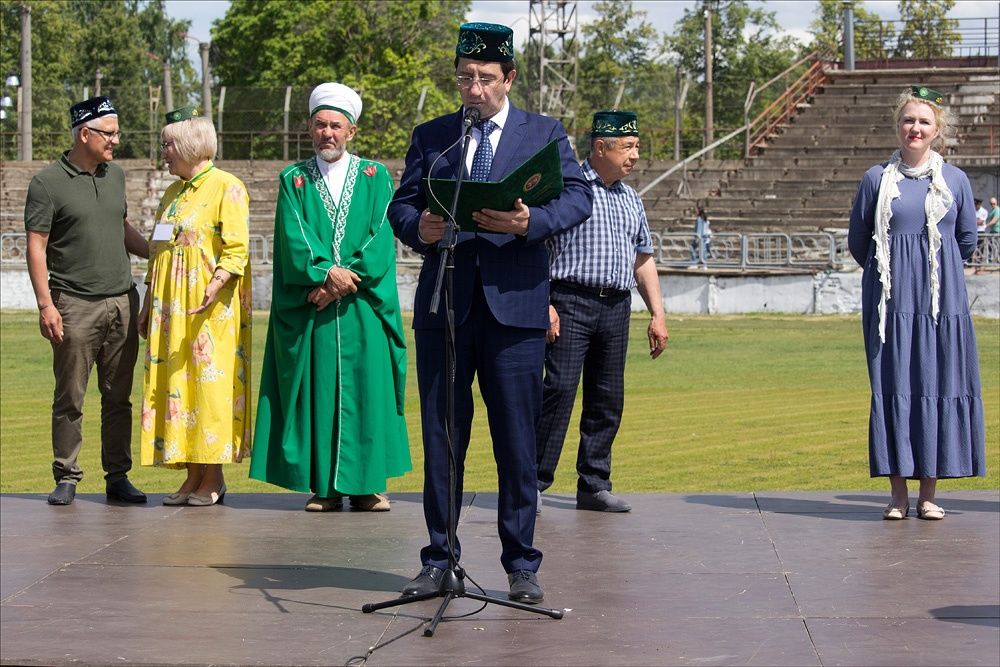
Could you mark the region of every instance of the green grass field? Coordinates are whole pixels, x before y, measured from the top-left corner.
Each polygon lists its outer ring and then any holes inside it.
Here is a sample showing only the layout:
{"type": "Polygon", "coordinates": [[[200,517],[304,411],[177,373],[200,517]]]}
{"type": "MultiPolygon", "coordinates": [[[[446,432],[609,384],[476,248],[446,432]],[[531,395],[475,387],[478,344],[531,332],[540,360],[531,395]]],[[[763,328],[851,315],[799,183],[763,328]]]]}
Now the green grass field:
{"type": "MultiPolygon", "coordinates": [[[[614,448],[613,479],[616,490],[636,492],[683,492],[793,490],[887,489],[887,481],[868,477],[867,430],[869,392],[858,316],[669,317],[671,339],[666,354],[652,362],[645,353],[645,317],[634,318],[627,370],[625,416],[614,448]]],[[[0,492],[47,492],[51,490],[50,410],[52,390],[51,349],[38,333],[35,314],[10,311],[0,315],[0,492]]],[[[942,481],[941,489],[998,489],[1000,477],[1000,320],[976,320],[986,413],[988,477],[942,481]]],[[[495,491],[496,479],[482,402],[479,398],[466,472],[467,490],[495,491]]],[[[103,492],[99,453],[99,398],[93,377],[85,408],[84,446],[81,464],[86,473],[80,492],[103,492]]],[[[389,491],[418,491],[423,485],[416,377],[411,354],[407,393],[407,412],[414,472],[390,481],[389,491]]],[[[129,477],[148,492],[171,492],[179,486],[184,472],[136,467],[129,477]]],[[[554,489],[563,492],[575,490],[576,425],[573,421],[554,489]]],[[[247,478],[248,464],[227,467],[227,484],[233,492],[282,490],[247,478]]],[[[254,325],[254,376],[258,375],[267,323],[266,313],[257,313],[254,325]]],[[[136,368],[134,405],[140,405],[141,363],[136,368]]],[[[132,452],[138,461],[137,420],[132,452]]]]}

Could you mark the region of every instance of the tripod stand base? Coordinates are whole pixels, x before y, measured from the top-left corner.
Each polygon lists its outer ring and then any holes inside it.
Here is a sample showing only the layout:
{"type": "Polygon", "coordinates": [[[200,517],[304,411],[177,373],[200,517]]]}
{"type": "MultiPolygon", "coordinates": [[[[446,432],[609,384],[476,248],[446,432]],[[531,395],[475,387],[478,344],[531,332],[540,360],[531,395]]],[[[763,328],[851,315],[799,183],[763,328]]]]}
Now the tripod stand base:
{"type": "Polygon", "coordinates": [[[445,571],[438,591],[413,595],[405,595],[392,600],[376,603],[367,603],[362,606],[362,612],[367,614],[381,609],[414,603],[440,597],[442,601],[424,632],[424,636],[429,637],[433,635],[448,606],[453,599],[467,598],[490,604],[494,604],[542,615],[555,619],[562,619],[565,611],[535,606],[511,600],[465,591],[464,572],[460,572],[455,568],[450,568],[445,571]]]}

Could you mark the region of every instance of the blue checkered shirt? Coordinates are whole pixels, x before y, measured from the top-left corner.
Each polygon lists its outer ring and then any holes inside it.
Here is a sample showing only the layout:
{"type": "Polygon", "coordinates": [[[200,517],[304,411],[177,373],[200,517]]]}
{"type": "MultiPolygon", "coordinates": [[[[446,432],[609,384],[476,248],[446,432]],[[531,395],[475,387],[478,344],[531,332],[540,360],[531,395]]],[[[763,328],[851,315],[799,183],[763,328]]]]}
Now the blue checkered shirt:
{"type": "Polygon", "coordinates": [[[637,192],[620,180],[609,186],[605,184],[587,159],[582,165],[582,171],[593,191],[592,216],[582,223],[553,237],[547,242],[551,258],[550,277],[552,281],[566,281],[592,287],[629,290],[636,286],[634,271],[637,254],[653,254],[653,249],[651,236],[643,204],[637,192]]]}

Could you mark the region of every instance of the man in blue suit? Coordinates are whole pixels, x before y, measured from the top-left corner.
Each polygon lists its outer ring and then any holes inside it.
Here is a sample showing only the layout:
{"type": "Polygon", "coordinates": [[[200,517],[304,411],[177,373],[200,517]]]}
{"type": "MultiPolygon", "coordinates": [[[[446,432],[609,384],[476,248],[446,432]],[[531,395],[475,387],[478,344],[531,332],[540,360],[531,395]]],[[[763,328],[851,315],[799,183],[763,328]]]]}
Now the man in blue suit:
{"type": "MultiPolygon", "coordinates": [[[[508,574],[510,599],[528,603],[542,602],[543,594],[535,576],[543,555],[533,545],[536,501],[535,429],[540,413],[546,330],[548,326],[549,257],[543,241],[586,220],[591,215],[592,193],[573,155],[563,126],[556,120],[520,110],[509,103],[508,94],[516,76],[512,29],[497,24],[473,23],[461,25],[454,67],[464,109],[418,126],[413,133],[400,186],[387,212],[398,239],[425,256],[416,291],[413,320],[424,451],[424,512],[431,543],[421,550],[422,570],[403,590],[404,595],[438,591],[447,563],[448,454],[446,433],[445,320],[444,299],[437,315],[428,313],[440,263],[436,245],[444,236],[445,220],[427,210],[426,177],[453,179],[464,169],[465,179],[499,181],[553,139],[558,141],[565,186],[560,195],[540,207],[527,207],[519,198],[509,212],[484,209],[472,214],[479,231],[459,233],[454,257],[455,367],[455,449],[457,476],[455,506],[460,508],[465,454],[468,446],[473,410],[471,383],[476,375],[487,411],[499,483],[498,530],[502,545],[501,563],[508,574]],[[466,164],[460,164],[464,114],[475,107],[479,112],[466,164]]],[[[456,539],[455,555],[460,558],[460,545],[456,539]]]]}

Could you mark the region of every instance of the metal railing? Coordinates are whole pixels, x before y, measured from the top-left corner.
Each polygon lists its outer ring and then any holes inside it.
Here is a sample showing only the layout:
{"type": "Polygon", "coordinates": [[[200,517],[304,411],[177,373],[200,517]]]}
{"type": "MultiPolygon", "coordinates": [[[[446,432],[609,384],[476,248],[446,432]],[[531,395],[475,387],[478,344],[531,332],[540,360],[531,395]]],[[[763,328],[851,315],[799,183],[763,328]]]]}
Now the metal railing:
{"type": "Polygon", "coordinates": [[[978,58],[996,60],[1000,54],[1000,17],[992,17],[947,19],[947,29],[956,34],[957,38],[948,40],[948,46],[935,56],[930,57],[926,54],[916,52],[913,46],[900,40],[907,27],[906,22],[901,20],[872,21],[863,25],[856,25],[855,36],[855,48],[859,51],[858,60],[870,60],[882,67],[888,66],[892,60],[909,60],[918,65],[923,61],[928,65],[947,58],[978,58]],[[857,42],[862,34],[870,35],[870,40],[867,44],[857,42]]]}
{"type": "MultiPolygon", "coordinates": [[[[654,256],[658,266],[665,268],[684,268],[696,266],[711,268],[746,270],[763,269],[826,269],[839,270],[853,267],[853,261],[847,248],[847,233],[715,233],[708,244],[692,233],[653,232],[654,256]]],[[[26,235],[22,232],[0,233],[0,266],[26,266],[26,235]]],[[[966,265],[978,267],[1000,267],[1000,234],[983,234],[979,236],[977,250],[966,265]]],[[[273,264],[273,235],[251,234],[249,247],[251,263],[258,266],[273,264]]],[[[399,266],[418,266],[424,258],[396,240],[396,261],[399,266]]],[[[146,260],[132,257],[133,264],[142,265],[146,260]]]]}

